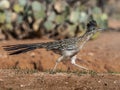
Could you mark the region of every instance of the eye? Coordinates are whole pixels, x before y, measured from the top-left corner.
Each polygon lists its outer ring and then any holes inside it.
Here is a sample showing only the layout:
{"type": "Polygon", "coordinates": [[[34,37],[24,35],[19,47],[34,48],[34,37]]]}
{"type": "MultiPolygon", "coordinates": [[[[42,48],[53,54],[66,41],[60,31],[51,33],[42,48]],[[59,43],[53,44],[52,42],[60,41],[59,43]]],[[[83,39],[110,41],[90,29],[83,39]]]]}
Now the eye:
{"type": "Polygon", "coordinates": [[[95,30],[95,27],[91,28],[94,30],[95,30]]]}

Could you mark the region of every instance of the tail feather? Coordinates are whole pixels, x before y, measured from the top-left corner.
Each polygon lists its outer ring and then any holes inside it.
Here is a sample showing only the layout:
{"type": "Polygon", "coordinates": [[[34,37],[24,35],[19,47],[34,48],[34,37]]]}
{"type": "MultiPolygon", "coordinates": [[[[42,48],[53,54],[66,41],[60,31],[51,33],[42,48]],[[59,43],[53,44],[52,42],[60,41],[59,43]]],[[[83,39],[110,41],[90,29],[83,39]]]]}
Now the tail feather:
{"type": "Polygon", "coordinates": [[[13,55],[23,53],[36,49],[34,48],[24,48],[26,49],[17,50],[9,53],[9,55],[13,55]]]}
{"type": "Polygon", "coordinates": [[[23,44],[25,45],[20,44],[22,45],[19,44],[17,45],[13,45],[7,46],[3,46],[6,51],[16,50],[19,49],[28,47],[28,45],[23,44]]]}
{"type": "Polygon", "coordinates": [[[45,47],[45,43],[36,43],[32,44],[21,44],[13,45],[3,46],[4,50],[9,51],[9,55],[11,55],[23,53],[33,50],[37,48],[41,48],[45,47]]]}

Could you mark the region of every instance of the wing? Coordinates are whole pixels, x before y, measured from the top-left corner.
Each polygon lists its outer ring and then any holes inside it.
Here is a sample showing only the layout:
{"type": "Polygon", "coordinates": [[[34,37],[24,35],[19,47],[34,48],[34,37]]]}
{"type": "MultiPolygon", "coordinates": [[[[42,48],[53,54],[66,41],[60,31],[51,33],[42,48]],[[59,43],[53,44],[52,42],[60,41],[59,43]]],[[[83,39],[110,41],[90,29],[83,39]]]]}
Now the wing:
{"type": "Polygon", "coordinates": [[[76,43],[77,43],[77,39],[76,38],[72,38],[70,39],[66,39],[53,42],[48,42],[47,44],[47,48],[46,46],[47,50],[57,50],[55,49],[60,50],[67,50],[76,49],[77,48],[76,43]]]}

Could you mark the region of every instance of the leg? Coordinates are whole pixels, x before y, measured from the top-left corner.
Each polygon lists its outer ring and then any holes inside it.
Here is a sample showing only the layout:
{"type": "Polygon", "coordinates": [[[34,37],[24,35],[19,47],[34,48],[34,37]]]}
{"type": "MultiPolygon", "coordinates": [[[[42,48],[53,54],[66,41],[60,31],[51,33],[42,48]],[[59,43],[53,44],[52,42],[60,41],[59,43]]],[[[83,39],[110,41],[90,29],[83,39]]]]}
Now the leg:
{"type": "Polygon", "coordinates": [[[75,60],[76,62],[76,55],[71,58],[71,63],[76,66],[83,69],[88,70],[88,69],[84,67],[77,64],[76,64],[75,60]]]}
{"type": "Polygon", "coordinates": [[[58,58],[55,65],[53,69],[53,73],[54,72],[59,62],[61,62],[64,58],[64,56],[62,56],[58,58]]]}

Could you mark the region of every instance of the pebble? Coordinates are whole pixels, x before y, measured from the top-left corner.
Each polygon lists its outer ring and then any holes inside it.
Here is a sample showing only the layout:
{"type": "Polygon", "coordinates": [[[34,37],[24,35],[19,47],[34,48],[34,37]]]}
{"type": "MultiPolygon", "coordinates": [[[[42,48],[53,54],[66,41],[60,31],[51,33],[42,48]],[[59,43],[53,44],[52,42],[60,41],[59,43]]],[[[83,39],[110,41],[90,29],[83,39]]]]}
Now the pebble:
{"type": "Polygon", "coordinates": [[[116,84],[118,82],[116,80],[112,83],[116,84]]]}
{"type": "Polygon", "coordinates": [[[94,56],[94,53],[90,52],[87,54],[90,56],[94,56]]]}
{"type": "Polygon", "coordinates": [[[35,57],[35,53],[33,51],[30,55],[31,57],[35,57]]]}
{"type": "Polygon", "coordinates": [[[101,80],[99,80],[98,83],[101,83],[101,80]]]}
{"type": "Polygon", "coordinates": [[[24,87],[26,85],[22,85],[21,83],[20,87],[24,87]]]}
{"type": "Polygon", "coordinates": [[[0,81],[5,81],[2,79],[0,79],[0,81]]]}
{"type": "Polygon", "coordinates": [[[68,84],[68,82],[65,82],[65,84],[68,84]]]}

